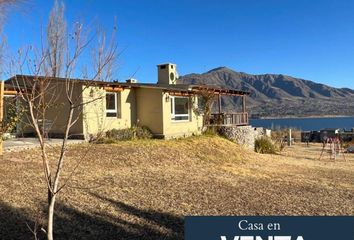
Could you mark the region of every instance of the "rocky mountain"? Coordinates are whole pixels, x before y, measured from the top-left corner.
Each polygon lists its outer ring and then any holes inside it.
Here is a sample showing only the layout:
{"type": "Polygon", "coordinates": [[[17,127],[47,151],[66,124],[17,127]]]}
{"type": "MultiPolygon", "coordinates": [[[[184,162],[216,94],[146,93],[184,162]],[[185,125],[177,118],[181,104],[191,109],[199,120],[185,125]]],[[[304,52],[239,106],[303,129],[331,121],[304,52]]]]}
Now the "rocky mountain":
{"type": "MultiPolygon", "coordinates": [[[[280,74],[271,74],[253,75],[241,72],[237,72],[225,67],[220,67],[201,74],[189,74],[179,78],[179,83],[192,84],[208,84],[249,91],[251,94],[248,100],[248,110],[253,117],[294,117],[317,116],[354,115],[354,90],[347,88],[336,88],[306,80],[280,74]]],[[[230,111],[237,111],[241,106],[239,97],[222,97],[222,104],[224,109],[230,111]]]]}

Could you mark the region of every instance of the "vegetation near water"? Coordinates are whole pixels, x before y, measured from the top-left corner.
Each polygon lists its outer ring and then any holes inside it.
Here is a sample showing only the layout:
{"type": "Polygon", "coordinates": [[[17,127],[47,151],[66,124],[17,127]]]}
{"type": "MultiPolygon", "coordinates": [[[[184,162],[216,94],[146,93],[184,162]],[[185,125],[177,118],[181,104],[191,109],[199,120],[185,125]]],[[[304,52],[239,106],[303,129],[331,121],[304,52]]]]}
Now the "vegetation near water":
{"type": "Polygon", "coordinates": [[[304,131],[312,131],[319,130],[327,128],[340,128],[348,130],[354,128],[354,117],[323,117],[321,118],[290,118],[268,119],[251,119],[250,122],[251,125],[257,127],[265,127],[269,129],[291,128],[295,128],[304,131]]]}
{"type": "Polygon", "coordinates": [[[262,137],[260,138],[255,140],[255,151],[259,153],[266,154],[275,154],[278,150],[278,149],[275,144],[274,144],[270,138],[266,137],[262,137]]]}

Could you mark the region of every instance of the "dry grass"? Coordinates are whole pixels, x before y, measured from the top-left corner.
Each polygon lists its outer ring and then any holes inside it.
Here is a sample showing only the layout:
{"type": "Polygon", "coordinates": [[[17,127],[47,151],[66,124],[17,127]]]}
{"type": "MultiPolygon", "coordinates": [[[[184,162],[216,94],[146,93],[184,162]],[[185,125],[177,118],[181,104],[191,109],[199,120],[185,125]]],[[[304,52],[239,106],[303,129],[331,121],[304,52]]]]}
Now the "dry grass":
{"type": "MultiPolygon", "coordinates": [[[[354,157],[347,157],[348,161],[333,162],[326,158],[318,160],[321,148],[317,144],[308,148],[300,144],[287,149],[280,155],[260,155],[240,147],[222,138],[209,136],[167,141],[153,140],[129,141],[114,145],[70,145],[66,166],[69,170],[81,156],[86,155],[77,175],[59,198],[56,220],[56,239],[183,239],[183,216],[190,215],[354,215],[354,157]]],[[[16,153],[7,153],[0,162],[0,229],[1,239],[31,239],[31,234],[26,227],[26,223],[32,225],[37,219],[41,224],[46,196],[38,151],[34,149],[16,153]]],[[[57,151],[53,148],[52,155],[57,151]]]]}

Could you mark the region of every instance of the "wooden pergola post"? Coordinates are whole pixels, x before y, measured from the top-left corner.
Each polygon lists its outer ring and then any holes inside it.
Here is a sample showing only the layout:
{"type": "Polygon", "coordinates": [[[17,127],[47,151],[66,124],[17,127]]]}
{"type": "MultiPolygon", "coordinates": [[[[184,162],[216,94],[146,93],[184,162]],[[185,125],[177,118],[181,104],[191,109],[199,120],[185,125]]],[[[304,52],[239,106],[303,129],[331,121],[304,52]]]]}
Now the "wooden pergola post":
{"type": "Polygon", "coordinates": [[[3,131],[2,126],[3,128],[3,123],[4,105],[4,81],[0,81],[0,120],[1,124],[0,129],[0,156],[4,155],[3,154],[3,138],[2,140],[3,135],[3,131]]]}
{"type": "Polygon", "coordinates": [[[243,105],[242,108],[244,114],[246,111],[246,95],[243,95],[242,97],[242,101],[243,105]]]}
{"type": "Polygon", "coordinates": [[[218,97],[218,106],[219,114],[220,114],[222,110],[221,101],[221,95],[219,92],[218,97]]]}

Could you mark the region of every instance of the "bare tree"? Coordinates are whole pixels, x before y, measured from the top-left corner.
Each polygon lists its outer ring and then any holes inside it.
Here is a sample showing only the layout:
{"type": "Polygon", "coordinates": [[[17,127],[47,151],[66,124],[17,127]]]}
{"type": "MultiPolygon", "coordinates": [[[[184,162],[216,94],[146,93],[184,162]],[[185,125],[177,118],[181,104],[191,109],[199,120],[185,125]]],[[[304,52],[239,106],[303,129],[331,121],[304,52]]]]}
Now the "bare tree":
{"type": "MultiPolygon", "coordinates": [[[[1,29],[0,30],[0,77],[3,73],[3,68],[2,68],[4,60],[4,52],[6,44],[6,40],[4,35],[2,34],[1,29]]],[[[1,22],[0,24],[0,28],[1,28],[1,22]]]]}
{"type": "MultiPolygon", "coordinates": [[[[11,7],[18,5],[18,4],[23,1],[19,0],[0,0],[0,77],[2,76],[4,68],[3,69],[4,55],[4,51],[6,48],[6,39],[3,33],[3,27],[7,12],[10,8],[11,7]]],[[[17,120],[19,119],[15,117],[8,119],[10,118],[3,118],[3,113],[4,101],[3,97],[5,96],[1,92],[0,97],[3,99],[0,99],[0,110],[2,111],[0,114],[0,147],[3,148],[3,137],[5,132],[10,130],[13,129],[16,124],[17,120]]],[[[2,148],[0,151],[0,155],[2,155],[2,148]]],[[[2,83],[2,87],[4,86],[2,83]]]]}
{"type": "Polygon", "coordinates": [[[3,27],[7,12],[10,7],[17,5],[20,3],[20,0],[0,0],[0,71],[1,69],[3,57],[3,51],[5,44],[5,38],[3,34],[3,27]]]}
{"type": "Polygon", "coordinates": [[[277,146],[279,150],[279,151],[283,151],[285,149],[286,145],[286,138],[288,130],[289,129],[283,129],[273,130],[271,133],[271,138],[275,143],[277,146]]]}
{"type": "Polygon", "coordinates": [[[19,1],[13,0],[0,0],[0,16],[2,20],[5,16],[5,10],[9,5],[17,3],[19,1]]]}
{"type": "Polygon", "coordinates": [[[200,89],[198,90],[197,94],[199,101],[197,108],[198,114],[204,115],[203,116],[203,131],[205,131],[207,127],[210,123],[212,110],[214,102],[215,102],[215,94],[213,90],[209,89],[208,89],[207,85],[203,84],[205,85],[201,85],[200,89]]]}
{"type": "Polygon", "coordinates": [[[100,98],[99,95],[97,98],[85,101],[83,94],[86,89],[97,84],[97,82],[102,80],[102,76],[106,76],[117,56],[117,45],[114,39],[116,28],[113,29],[111,40],[107,40],[105,34],[99,36],[92,34],[85,28],[83,24],[76,22],[73,27],[72,33],[68,34],[63,29],[65,21],[63,17],[64,5],[59,6],[56,2],[49,18],[52,22],[48,25],[47,34],[49,45],[47,49],[41,45],[38,51],[35,47],[28,48],[24,51],[20,51],[17,60],[13,62],[17,67],[17,71],[20,73],[30,72],[32,76],[20,75],[14,78],[14,85],[21,93],[22,100],[25,105],[28,112],[28,121],[36,134],[40,143],[42,163],[44,173],[44,177],[48,194],[47,217],[47,223],[46,232],[48,240],[52,240],[53,236],[55,204],[58,195],[67,185],[69,181],[77,169],[77,167],[65,171],[69,173],[65,179],[60,179],[63,172],[71,129],[79,119],[84,105],[88,104],[100,98]],[[49,159],[47,150],[46,131],[46,114],[57,102],[57,95],[64,96],[65,109],[60,113],[66,116],[64,134],[59,153],[54,159],[49,159]],[[87,74],[88,78],[84,81],[78,81],[73,77],[78,71],[87,61],[94,65],[87,74]],[[89,62],[85,53],[90,50],[96,54],[95,60],[89,62]],[[62,43],[62,39],[65,39],[67,47],[60,54],[58,48],[62,43]],[[54,76],[58,76],[62,71],[62,77],[60,81],[54,76]],[[79,88],[77,86],[81,84],[79,88]]]}
{"type": "Polygon", "coordinates": [[[19,3],[25,1],[23,0],[0,0],[0,34],[2,31],[2,27],[6,16],[7,10],[11,7],[18,5],[19,3]]]}
{"type": "Polygon", "coordinates": [[[59,77],[61,74],[64,57],[66,46],[65,42],[66,30],[67,25],[65,20],[64,15],[65,6],[63,2],[60,3],[56,0],[50,14],[49,20],[47,28],[48,53],[47,61],[49,66],[50,71],[50,76],[55,77],[59,77]]]}

